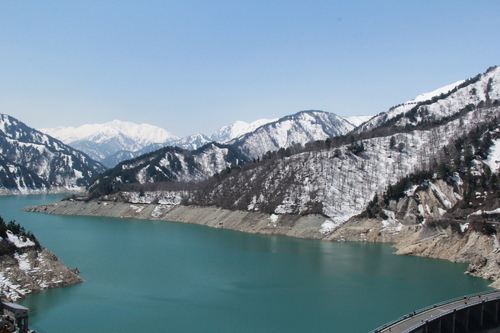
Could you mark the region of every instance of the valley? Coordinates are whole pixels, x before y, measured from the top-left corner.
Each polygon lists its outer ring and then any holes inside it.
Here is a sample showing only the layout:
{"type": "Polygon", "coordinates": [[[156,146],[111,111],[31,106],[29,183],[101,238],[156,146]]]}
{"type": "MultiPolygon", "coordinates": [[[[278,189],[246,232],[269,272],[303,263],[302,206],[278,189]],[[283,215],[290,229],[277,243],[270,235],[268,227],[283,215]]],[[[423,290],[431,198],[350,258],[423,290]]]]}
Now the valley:
{"type": "MultiPolygon", "coordinates": [[[[77,157],[100,167],[99,171],[77,181],[73,177],[65,181],[60,174],[51,175],[34,167],[25,171],[33,179],[3,183],[9,193],[36,191],[55,191],[60,183],[87,186],[85,193],[67,196],[64,200],[39,206],[27,206],[24,211],[66,215],[81,215],[184,222],[257,234],[280,235],[329,241],[394,242],[399,254],[438,258],[469,264],[468,274],[492,280],[494,287],[500,284],[499,245],[497,231],[500,203],[499,165],[500,127],[498,122],[500,94],[500,68],[492,67],[484,73],[416,98],[369,119],[356,119],[358,126],[341,117],[322,111],[304,111],[275,120],[264,120],[249,124],[237,124],[219,131],[219,142],[208,142],[208,137],[198,135],[199,144],[184,148],[169,145],[123,161],[108,169],[77,150],[73,152],[64,144],[24,125],[23,130],[36,138],[33,143],[4,125],[4,152],[15,151],[5,143],[14,143],[16,147],[50,147],[77,156],[67,160],[74,161],[77,157]]],[[[14,119],[4,117],[4,124],[19,124],[14,119]]],[[[65,171],[64,175],[81,175],[83,171],[65,171]]],[[[18,158],[9,163],[29,164],[18,158]]],[[[6,156],[29,155],[18,151],[6,156]]],[[[53,170],[71,170],[71,165],[53,170]]],[[[166,145],[165,141],[149,145],[166,145]]]]}

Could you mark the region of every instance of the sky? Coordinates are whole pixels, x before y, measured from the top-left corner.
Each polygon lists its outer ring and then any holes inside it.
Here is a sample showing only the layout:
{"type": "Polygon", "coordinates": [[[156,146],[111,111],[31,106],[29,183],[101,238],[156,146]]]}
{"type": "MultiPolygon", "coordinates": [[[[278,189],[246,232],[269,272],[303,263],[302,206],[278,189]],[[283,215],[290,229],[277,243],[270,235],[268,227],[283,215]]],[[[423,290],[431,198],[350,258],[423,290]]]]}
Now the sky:
{"type": "Polygon", "coordinates": [[[500,36],[500,1],[423,0],[419,1],[385,0],[307,0],[250,0],[159,1],[153,0],[87,1],[18,1],[2,0],[0,7],[0,113],[6,113],[35,128],[46,128],[110,122],[115,119],[159,126],[180,137],[198,133],[209,135],[221,127],[239,120],[249,122],[263,118],[272,119],[311,109],[332,112],[340,116],[375,115],[421,94],[486,71],[489,66],[500,65],[500,36]]]}

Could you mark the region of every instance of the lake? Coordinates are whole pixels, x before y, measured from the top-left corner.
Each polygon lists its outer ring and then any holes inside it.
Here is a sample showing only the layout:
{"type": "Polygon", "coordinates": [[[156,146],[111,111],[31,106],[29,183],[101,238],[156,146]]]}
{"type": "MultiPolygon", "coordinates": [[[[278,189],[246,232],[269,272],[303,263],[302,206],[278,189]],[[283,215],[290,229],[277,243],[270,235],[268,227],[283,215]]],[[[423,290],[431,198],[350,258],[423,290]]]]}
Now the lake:
{"type": "Polygon", "coordinates": [[[259,235],[173,222],[93,217],[48,215],[18,211],[24,206],[41,204],[61,199],[63,195],[0,196],[0,215],[7,221],[14,219],[37,236],[43,246],[55,253],[70,268],[77,267],[86,282],[73,286],[47,290],[19,302],[33,310],[30,316],[31,327],[40,332],[185,332],[366,332],[400,316],[428,305],[463,295],[488,290],[489,281],[464,275],[467,265],[426,258],[396,256],[390,244],[343,242],[327,242],[281,236],[259,235]]]}

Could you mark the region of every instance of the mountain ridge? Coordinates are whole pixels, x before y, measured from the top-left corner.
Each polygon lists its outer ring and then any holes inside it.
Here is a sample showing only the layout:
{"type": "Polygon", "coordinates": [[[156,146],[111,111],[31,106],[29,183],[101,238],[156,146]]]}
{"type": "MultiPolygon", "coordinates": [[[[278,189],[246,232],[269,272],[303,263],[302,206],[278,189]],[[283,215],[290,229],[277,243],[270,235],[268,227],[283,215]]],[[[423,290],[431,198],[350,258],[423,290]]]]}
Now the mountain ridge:
{"type": "Polygon", "coordinates": [[[30,127],[9,115],[0,114],[0,193],[5,194],[28,193],[54,191],[70,191],[81,190],[86,186],[106,168],[83,153],[68,146],[60,141],[30,127]]]}

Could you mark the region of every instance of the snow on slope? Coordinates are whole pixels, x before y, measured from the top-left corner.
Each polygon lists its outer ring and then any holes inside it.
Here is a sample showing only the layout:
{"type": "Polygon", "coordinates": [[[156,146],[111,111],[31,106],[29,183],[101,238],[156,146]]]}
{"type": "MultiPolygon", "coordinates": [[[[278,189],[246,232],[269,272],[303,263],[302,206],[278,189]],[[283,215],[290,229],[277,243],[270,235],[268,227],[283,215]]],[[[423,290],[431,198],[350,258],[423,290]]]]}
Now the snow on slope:
{"type": "Polygon", "coordinates": [[[393,184],[410,173],[421,170],[427,170],[443,150],[443,146],[453,143],[456,138],[466,134],[479,123],[490,121],[497,115],[500,109],[494,108],[480,108],[441,126],[426,130],[417,130],[363,140],[365,151],[358,155],[351,153],[348,145],[339,148],[341,155],[333,149],[299,153],[290,157],[275,160],[272,165],[263,164],[244,173],[230,175],[206,194],[206,198],[233,198],[234,207],[246,202],[248,210],[262,211],[271,202],[277,203],[274,214],[305,214],[313,205],[322,205],[322,212],[337,222],[342,222],[361,212],[376,193],[382,194],[389,184],[393,184]],[[401,144],[402,149],[391,148],[390,142],[393,137],[397,145],[401,144]]]}
{"type": "Polygon", "coordinates": [[[235,144],[246,157],[251,158],[258,158],[262,156],[268,151],[275,151],[281,148],[287,148],[299,143],[302,144],[318,140],[324,140],[328,138],[346,134],[355,127],[344,118],[338,116],[332,113],[321,111],[314,111],[302,111],[295,114],[284,117],[278,120],[261,126],[254,131],[246,134],[228,143],[235,144]]]}
{"type": "Polygon", "coordinates": [[[0,114],[0,190],[4,193],[31,193],[36,191],[59,188],[78,189],[84,186],[100,172],[104,171],[104,167],[87,156],[55,139],[32,128],[12,117],[4,114],[0,114]]]}
{"type": "Polygon", "coordinates": [[[436,96],[438,96],[442,94],[445,94],[452,90],[457,86],[464,82],[466,80],[461,80],[451,84],[450,84],[427,93],[423,93],[419,95],[415,98],[403,104],[409,104],[424,101],[429,100],[436,96]]]}
{"type": "Polygon", "coordinates": [[[242,121],[237,121],[230,125],[225,126],[213,133],[211,137],[210,136],[211,140],[221,143],[225,143],[230,141],[243,135],[254,131],[261,126],[279,119],[261,119],[255,121],[251,123],[247,123],[242,121]]]}
{"type": "Polygon", "coordinates": [[[491,168],[489,169],[493,172],[498,173],[500,172],[500,139],[493,140],[493,144],[490,148],[489,154],[487,160],[484,162],[491,168]]]}
{"type": "Polygon", "coordinates": [[[424,120],[421,114],[425,114],[425,118],[432,120],[436,120],[453,115],[469,105],[475,105],[475,106],[500,99],[500,67],[491,67],[488,71],[482,74],[468,80],[459,81],[428,93],[421,94],[415,98],[376,116],[356,130],[358,132],[369,130],[375,128],[392,119],[398,117],[415,108],[421,103],[417,113],[417,117],[412,120],[406,117],[404,117],[396,122],[395,126],[404,126],[411,121],[416,122],[424,120]],[[447,96],[441,98],[442,94],[446,95],[456,88],[458,89],[447,96]],[[433,103],[423,103],[433,99],[437,100],[433,103]]]}
{"type": "Polygon", "coordinates": [[[355,126],[357,126],[356,127],[373,118],[373,116],[353,116],[349,117],[346,117],[345,119],[355,126]]]}

